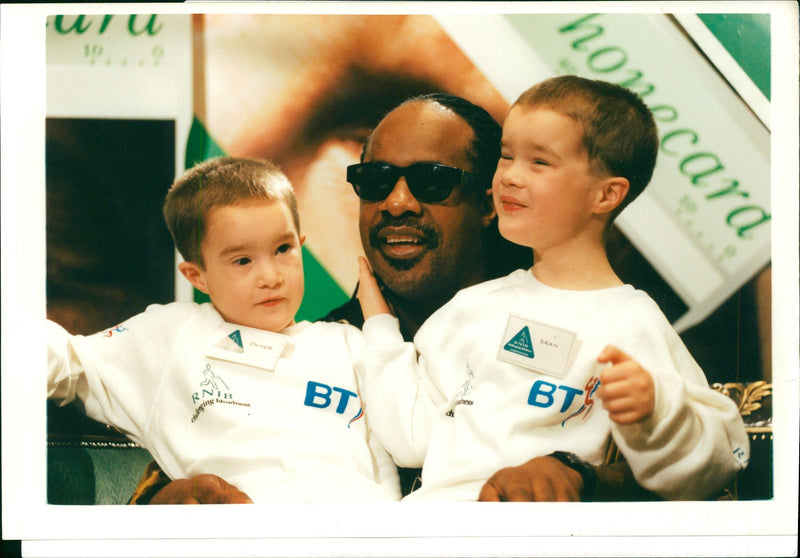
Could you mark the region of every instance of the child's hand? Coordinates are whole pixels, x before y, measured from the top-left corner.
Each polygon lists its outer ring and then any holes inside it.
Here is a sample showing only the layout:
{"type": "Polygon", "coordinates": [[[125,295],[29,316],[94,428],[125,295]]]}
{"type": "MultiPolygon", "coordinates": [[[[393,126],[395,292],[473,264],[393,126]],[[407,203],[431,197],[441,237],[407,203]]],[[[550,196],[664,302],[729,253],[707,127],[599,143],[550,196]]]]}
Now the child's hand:
{"type": "Polygon", "coordinates": [[[603,406],[608,412],[611,420],[619,424],[629,424],[645,420],[653,413],[655,405],[655,386],[652,376],[637,362],[628,355],[613,345],[607,345],[596,360],[601,363],[612,363],[600,375],[601,387],[597,390],[597,395],[602,401],[603,406]]]}
{"type": "Polygon", "coordinates": [[[377,314],[391,314],[391,311],[386,302],[368,263],[364,257],[360,256],[358,259],[359,263],[359,283],[357,297],[361,306],[363,315],[365,320],[377,314]]]}

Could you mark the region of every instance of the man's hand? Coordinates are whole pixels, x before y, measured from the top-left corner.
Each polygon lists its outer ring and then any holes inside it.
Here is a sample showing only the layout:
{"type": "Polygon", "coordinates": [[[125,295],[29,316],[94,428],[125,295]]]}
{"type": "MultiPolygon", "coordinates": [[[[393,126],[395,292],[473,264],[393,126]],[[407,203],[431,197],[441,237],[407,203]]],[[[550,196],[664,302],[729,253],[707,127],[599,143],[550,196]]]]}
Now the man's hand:
{"type": "Polygon", "coordinates": [[[391,311],[385,300],[375,277],[367,261],[363,256],[359,256],[358,260],[359,264],[359,282],[357,296],[362,309],[362,313],[365,320],[377,314],[391,314],[391,311]]]}
{"type": "Polygon", "coordinates": [[[244,493],[218,476],[211,474],[203,474],[187,479],[178,479],[171,482],[163,488],[151,499],[150,504],[224,504],[253,503],[251,499],[244,493]]]}
{"type": "Polygon", "coordinates": [[[541,456],[533,459],[519,466],[502,469],[496,473],[486,482],[481,491],[478,500],[483,501],[489,501],[528,502],[533,501],[556,502],[581,502],[581,493],[583,489],[583,480],[580,474],[570,467],[562,463],[558,459],[548,456],[541,456]]]}
{"type": "Polygon", "coordinates": [[[597,362],[612,364],[604,369],[600,376],[601,385],[597,392],[597,396],[601,399],[603,406],[609,414],[610,419],[618,424],[630,424],[644,420],[653,414],[655,406],[655,386],[652,376],[637,362],[628,355],[613,345],[607,345],[598,357],[597,362]]]}

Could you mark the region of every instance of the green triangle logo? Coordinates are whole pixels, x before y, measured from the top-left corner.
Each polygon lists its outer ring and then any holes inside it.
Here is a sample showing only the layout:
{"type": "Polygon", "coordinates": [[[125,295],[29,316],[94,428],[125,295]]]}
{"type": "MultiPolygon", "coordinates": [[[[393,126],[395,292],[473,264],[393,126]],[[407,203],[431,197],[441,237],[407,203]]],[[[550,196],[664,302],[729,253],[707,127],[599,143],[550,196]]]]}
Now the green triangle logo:
{"type": "Polygon", "coordinates": [[[238,346],[238,347],[243,348],[243,345],[241,337],[240,330],[235,330],[235,331],[228,335],[228,337],[234,341],[238,346]]]}
{"type": "Polygon", "coordinates": [[[532,359],[534,358],[534,352],[532,346],[531,337],[528,326],[524,326],[515,336],[504,345],[504,349],[510,352],[532,359]]]}
{"type": "Polygon", "coordinates": [[[238,353],[244,353],[244,350],[240,330],[235,330],[235,331],[226,336],[221,338],[214,346],[223,350],[238,353]]]}

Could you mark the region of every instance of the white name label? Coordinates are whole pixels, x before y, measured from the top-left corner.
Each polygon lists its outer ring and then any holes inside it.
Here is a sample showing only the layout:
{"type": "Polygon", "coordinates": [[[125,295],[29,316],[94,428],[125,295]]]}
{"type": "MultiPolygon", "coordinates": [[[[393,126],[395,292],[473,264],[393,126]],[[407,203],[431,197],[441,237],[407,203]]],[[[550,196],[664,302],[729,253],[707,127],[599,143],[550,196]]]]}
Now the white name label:
{"type": "Polygon", "coordinates": [[[537,322],[516,315],[510,314],[499,350],[498,359],[532,370],[552,376],[563,378],[566,374],[574,354],[578,347],[576,336],[574,332],[537,322]]]}
{"type": "Polygon", "coordinates": [[[284,335],[248,327],[227,323],[223,323],[215,334],[207,353],[209,357],[252,366],[269,371],[274,371],[278,360],[288,341],[288,337],[284,335]]]}

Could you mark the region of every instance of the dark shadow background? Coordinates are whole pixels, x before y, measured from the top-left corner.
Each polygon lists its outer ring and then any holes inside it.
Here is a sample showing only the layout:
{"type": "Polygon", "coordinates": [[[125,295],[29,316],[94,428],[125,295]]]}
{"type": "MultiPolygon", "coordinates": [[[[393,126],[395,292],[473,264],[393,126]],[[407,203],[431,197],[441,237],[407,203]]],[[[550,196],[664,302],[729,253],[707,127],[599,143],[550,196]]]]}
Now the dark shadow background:
{"type": "MultiPolygon", "coordinates": [[[[163,200],[175,174],[175,121],[169,120],[47,118],[46,123],[46,199],[47,317],[76,334],[90,334],[113,326],[145,309],[150,303],[167,303],[174,300],[175,261],[173,244],[161,214],[163,200]]],[[[133,451],[127,438],[108,427],[85,417],[77,402],[60,408],[48,400],[47,405],[48,443],[48,502],[93,504],[95,491],[91,448],[112,448],[118,452],[133,451]]]]}

